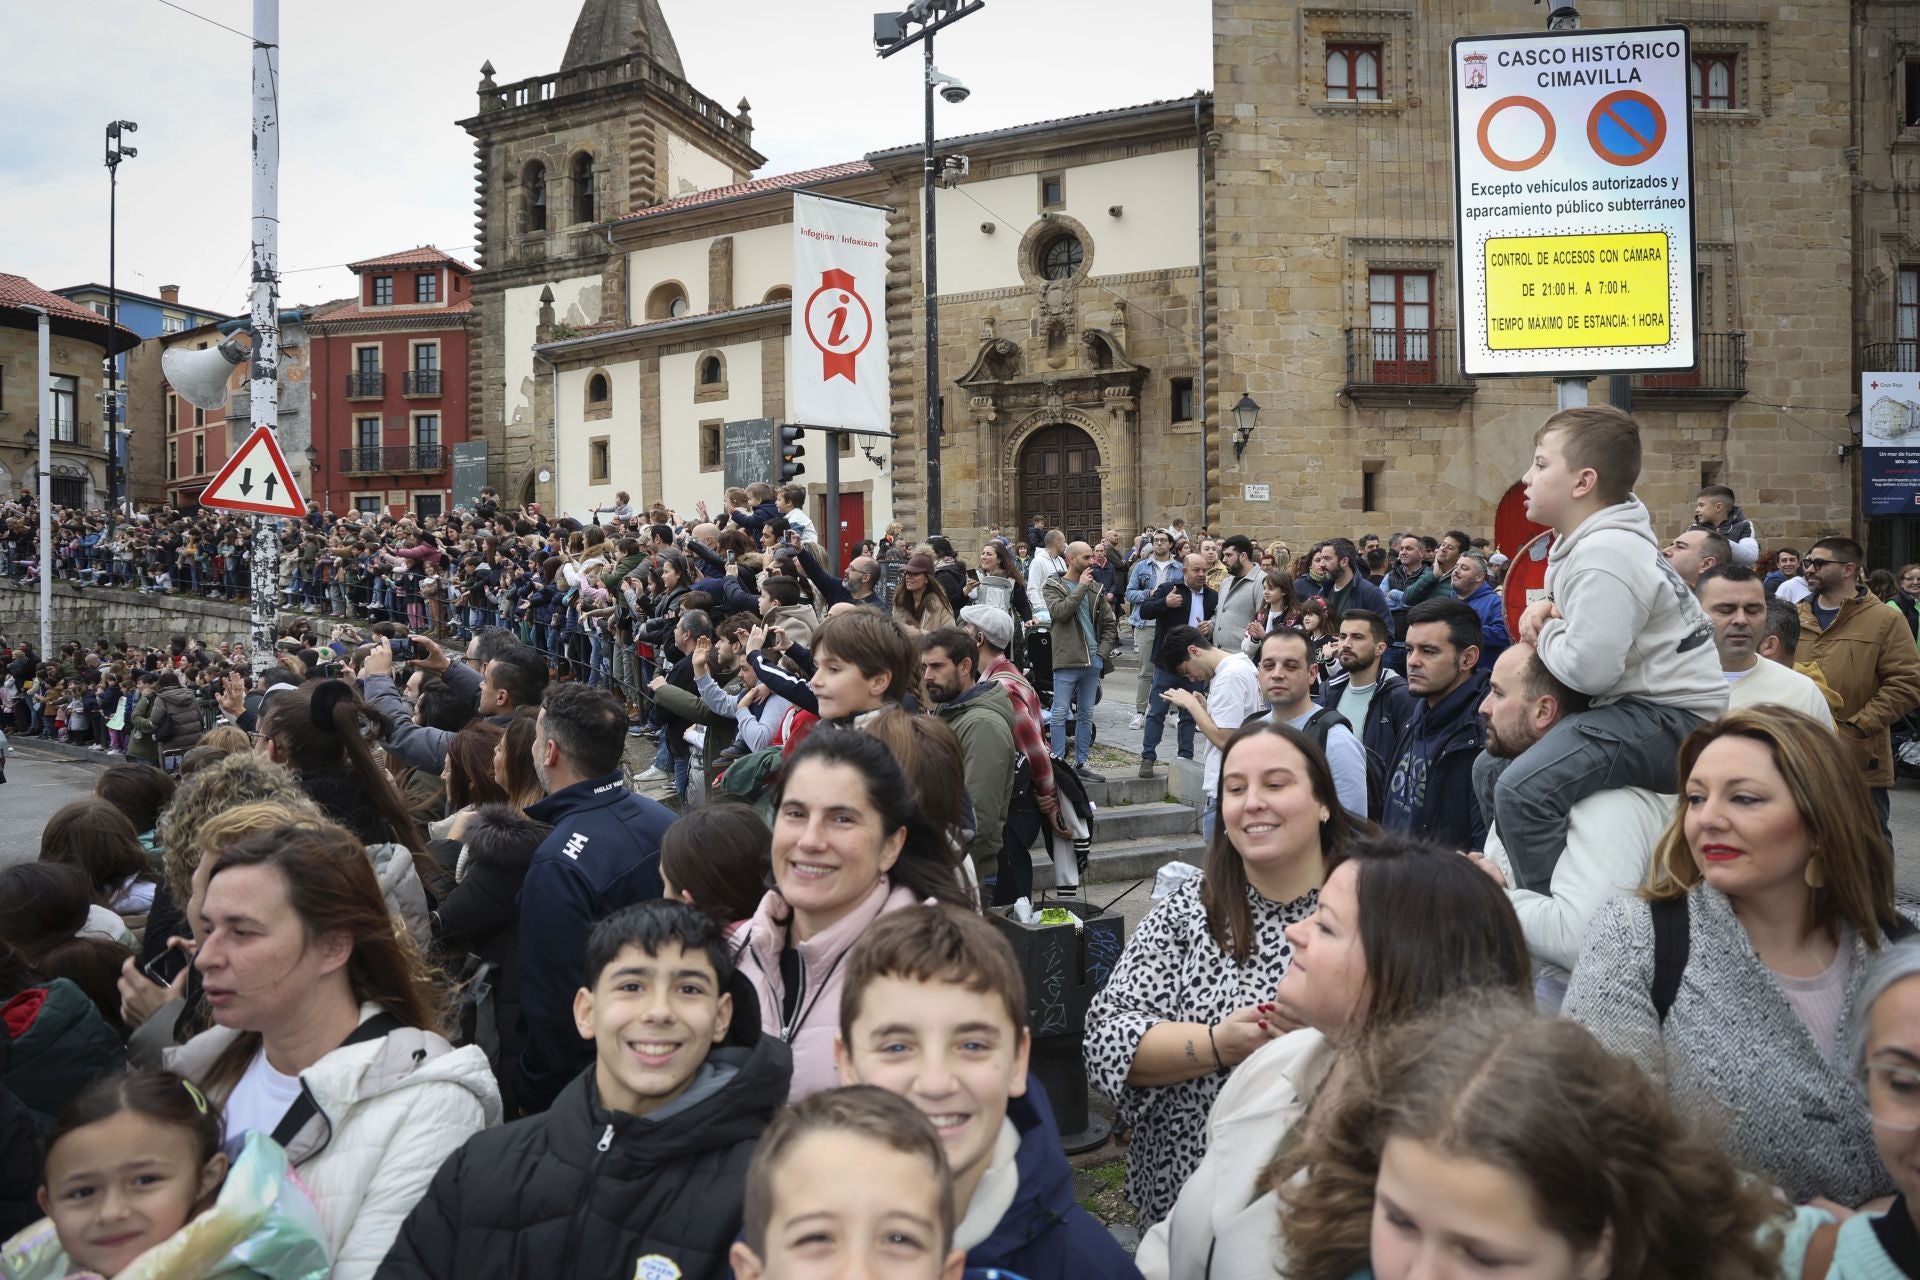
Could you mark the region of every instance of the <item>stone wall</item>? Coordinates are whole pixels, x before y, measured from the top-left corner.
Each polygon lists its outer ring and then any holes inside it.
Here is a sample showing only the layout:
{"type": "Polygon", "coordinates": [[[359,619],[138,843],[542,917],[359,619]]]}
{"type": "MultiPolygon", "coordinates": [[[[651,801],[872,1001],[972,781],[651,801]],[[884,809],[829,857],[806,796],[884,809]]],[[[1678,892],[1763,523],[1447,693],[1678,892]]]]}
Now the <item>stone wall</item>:
{"type": "MultiPolygon", "coordinates": [[[[68,583],[58,582],[53,586],[52,635],[56,645],[70,639],[89,644],[102,636],[116,641],[124,638],[143,646],[164,646],[175,633],[198,637],[210,644],[223,640],[245,641],[249,630],[247,608],[184,596],[144,595],[135,591],[96,589],[77,591],[68,583]]],[[[39,588],[28,588],[11,581],[0,586],[0,632],[9,642],[29,641],[38,647],[40,632],[39,588]]]]}

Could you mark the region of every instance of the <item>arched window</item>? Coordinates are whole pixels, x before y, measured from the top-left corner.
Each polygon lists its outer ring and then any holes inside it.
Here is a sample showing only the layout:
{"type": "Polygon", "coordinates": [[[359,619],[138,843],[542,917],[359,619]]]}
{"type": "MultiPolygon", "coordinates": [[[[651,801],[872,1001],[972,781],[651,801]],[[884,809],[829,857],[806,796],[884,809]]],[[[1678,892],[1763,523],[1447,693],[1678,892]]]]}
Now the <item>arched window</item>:
{"type": "Polygon", "coordinates": [[[584,152],[575,156],[572,163],[572,185],[575,223],[589,223],[595,220],[595,181],[593,156],[584,152]]]}
{"type": "Polygon", "coordinates": [[[533,232],[546,231],[548,224],[547,178],[545,166],[539,160],[528,164],[525,174],[527,229],[533,232]]]}
{"type": "Polygon", "coordinates": [[[604,374],[596,373],[589,378],[587,386],[587,404],[592,405],[606,405],[610,399],[609,383],[607,378],[604,374]]]}
{"type": "Polygon", "coordinates": [[[1039,256],[1042,277],[1051,280],[1064,280],[1070,278],[1082,265],[1084,258],[1084,248],[1079,239],[1068,231],[1051,238],[1042,246],[1039,256]]]}
{"type": "Polygon", "coordinates": [[[792,302],[792,291],[790,287],[782,285],[769,289],[763,299],[763,303],[792,302]]]}
{"type": "Polygon", "coordinates": [[[688,314],[689,304],[685,288],[676,282],[665,282],[654,288],[648,296],[645,311],[646,320],[656,320],[681,317],[688,314]]]}
{"type": "Polygon", "coordinates": [[[703,386],[714,386],[725,383],[725,367],[723,359],[717,355],[709,355],[700,361],[698,382],[703,386]]]}

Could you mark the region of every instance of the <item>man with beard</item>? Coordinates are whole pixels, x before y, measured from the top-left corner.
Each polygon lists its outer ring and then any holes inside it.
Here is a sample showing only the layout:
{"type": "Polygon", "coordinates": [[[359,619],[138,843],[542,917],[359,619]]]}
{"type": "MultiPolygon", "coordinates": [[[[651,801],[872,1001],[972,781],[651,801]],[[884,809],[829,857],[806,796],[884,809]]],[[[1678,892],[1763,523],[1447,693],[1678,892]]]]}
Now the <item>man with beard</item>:
{"type": "Polygon", "coordinates": [[[1324,707],[1316,707],[1312,700],[1316,667],[1306,636],[1296,629],[1284,628],[1270,632],[1261,640],[1257,663],[1261,694],[1267,706],[1265,716],[1299,730],[1319,746],[1327,758],[1341,804],[1353,817],[1365,817],[1369,809],[1366,754],[1350,724],[1340,713],[1324,707]]]}
{"type": "MultiPolygon", "coordinates": [[[[933,630],[921,640],[920,657],[923,686],[937,716],[953,729],[963,751],[965,788],[973,806],[974,831],[968,849],[982,885],[997,878],[999,853],[1020,754],[1014,738],[1015,710],[1006,690],[999,681],[978,681],[979,651],[971,636],[956,627],[933,630]]],[[[1083,553],[1085,544],[1075,544],[1083,553]]]]}
{"type": "Polygon", "coordinates": [[[1476,712],[1485,690],[1487,675],[1476,671],[1481,640],[1480,620],[1471,607],[1452,599],[1426,601],[1409,612],[1407,634],[1407,679],[1411,695],[1420,700],[1394,751],[1380,825],[1389,830],[1409,831],[1457,849],[1474,850],[1483,846],[1487,821],[1475,796],[1472,773],[1482,750],[1483,728],[1476,712]]]}
{"type": "Polygon", "coordinates": [[[1354,730],[1367,754],[1369,818],[1378,821],[1384,802],[1387,771],[1397,744],[1413,713],[1415,701],[1404,678],[1382,664],[1388,647],[1388,626],[1382,615],[1356,608],[1344,614],[1334,643],[1336,658],[1349,680],[1322,688],[1319,705],[1336,710],[1354,730]]]}
{"type": "MultiPolygon", "coordinates": [[[[1488,830],[1484,853],[1470,851],[1468,856],[1509,894],[1536,965],[1536,997],[1544,1011],[1557,1013],[1591,918],[1612,898],[1631,895],[1647,874],[1654,848],[1672,812],[1672,797],[1636,787],[1598,791],[1572,805],[1566,842],[1555,863],[1546,894],[1510,887],[1510,867],[1497,828],[1488,830]]],[[[1584,708],[1588,699],[1556,681],[1530,646],[1519,642],[1503,652],[1494,665],[1479,711],[1485,730],[1485,756],[1498,759],[1516,759],[1565,716],[1584,708]]],[[[1493,812],[1489,787],[1479,798],[1484,812],[1493,812]]]]}

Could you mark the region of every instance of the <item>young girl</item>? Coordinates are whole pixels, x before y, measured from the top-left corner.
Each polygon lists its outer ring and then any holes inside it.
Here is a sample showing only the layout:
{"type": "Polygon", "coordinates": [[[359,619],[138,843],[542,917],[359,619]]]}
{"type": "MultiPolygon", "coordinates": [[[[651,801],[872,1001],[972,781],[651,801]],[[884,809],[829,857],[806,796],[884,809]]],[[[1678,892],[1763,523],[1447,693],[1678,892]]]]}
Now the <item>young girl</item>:
{"type": "Polygon", "coordinates": [[[115,1280],[196,1280],[206,1278],[271,1277],[275,1280],[322,1280],[329,1268],[317,1211],[288,1173],[285,1153],[265,1135],[249,1135],[231,1165],[222,1145],[221,1115],[196,1088],[168,1071],[144,1070],[100,1078],[77,1096],[50,1136],[39,1203],[48,1218],[21,1231],[0,1248],[0,1274],[11,1280],[53,1280],[82,1272],[115,1280]]]}

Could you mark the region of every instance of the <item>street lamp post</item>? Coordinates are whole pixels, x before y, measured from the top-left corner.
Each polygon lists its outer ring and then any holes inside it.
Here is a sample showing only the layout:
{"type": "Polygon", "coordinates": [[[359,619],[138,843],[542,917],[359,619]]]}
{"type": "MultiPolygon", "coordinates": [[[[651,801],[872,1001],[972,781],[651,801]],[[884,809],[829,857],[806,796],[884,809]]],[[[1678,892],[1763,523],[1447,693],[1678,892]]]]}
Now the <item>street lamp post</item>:
{"type": "Polygon", "coordinates": [[[110,177],[108,341],[107,346],[107,393],[105,407],[107,455],[107,536],[111,539],[118,510],[121,473],[119,462],[120,353],[114,350],[118,332],[117,313],[117,169],[123,160],[137,157],[137,149],[124,145],[122,134],[137,132],[137,123],[126,120],[114,120],[105,127],[105,161],[110,177]]]}
{"type": "Polygon", "coordinates": [[[934,94],[938,89],[953,102],[964,101],[968,91],[960,83],[940,74],[934,64],[934,32],[983,8],[985,0],[916,0],[906,11],[875,14],[875,44],[880,57],[889,57],[918,41],[924,44],[923,256],[925,351],[925,398],[924,413],[926,444],[925,506],[928,536],[942,531],[941,444],[942,425],[940,408],[935,190],[938,175],[935,154],[934,94]],[[907,35],[908,26],[918,26],[918,30],[907,35]]]}

